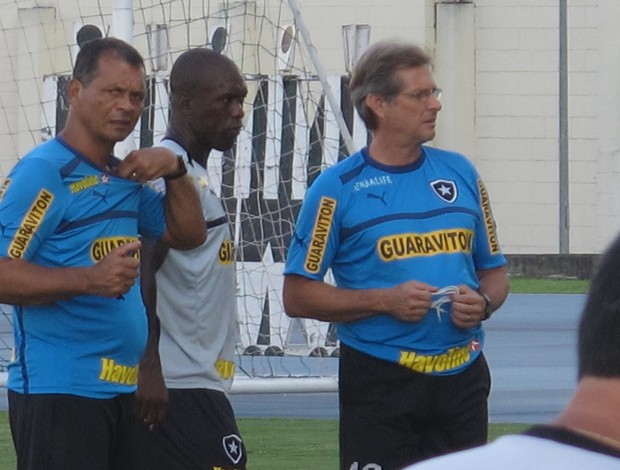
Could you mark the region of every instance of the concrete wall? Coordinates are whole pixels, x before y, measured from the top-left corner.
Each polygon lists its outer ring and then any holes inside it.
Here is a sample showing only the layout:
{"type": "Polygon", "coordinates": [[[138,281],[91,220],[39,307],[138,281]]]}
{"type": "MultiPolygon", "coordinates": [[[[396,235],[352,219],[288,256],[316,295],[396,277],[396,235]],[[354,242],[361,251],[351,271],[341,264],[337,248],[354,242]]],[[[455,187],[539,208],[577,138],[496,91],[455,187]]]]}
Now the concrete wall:
{"type": "Polygon", "coordinates": [[[599,2],[598,11],[584,10],[588,14],[590,27],[589,34],[597,39],[589,42],[592,48],[585,54],[584,65],[590,73],[583,78],[582,86],[591,91],[591,100],[584,99],[581,103],[580,111],[585,115],[590,117],[592,139],[582,152],[590,155],[590,166],[595,168],[596,181],[591,188],[595,194],[593,204],[587,208],[595,222],[594,235],[600,234],[597,238],[601,240],[609,240],[617,234],[620,223],[620,151],[620,34],[618,27],[620,20],[620,2],[614,1],[599,2]]]}
{"type": "Polygon", "coordinates": [[[601,254],[571,254],[567,255],[561,254],[534,255],[530,254],[510,254],[506,256],[508,261],[507,269],[510,276],[518,277],[539,278],[572,279],[581,279],[588,280],[592,278],[601,258],[601,254]]]}
{"type": "Polygon", "coordinates": [[[490,192],[501,243],[506,251],[512,253],[555,253],[558,249],[558,9],[556,1],[484,1],[476,2],[476,154],[474,158],[490,192]]]}
{"type": "MultiPolygon", "coordinates": [[[[559,213],[559,147],[558,94],[559,2],[539,0],[481,0],[476,3],[476,53],[477,83],[476,118],[478,163],[492,196],[502,244],[508,253],[558,253],[559,213]]],[[[605,42],[598,24],[603,4],[617,16],[617,2],[569,1],[569,160],[570,253],[599,252],[617,230],[619,219],[598,218],[599,194],[608,190],[599,178],[597,165],[600,147],[598,127],[599,105],[597,73],[607,66],[617,69],[617,63],[604,64],[600,59],[600,45],[605,42]]]]}

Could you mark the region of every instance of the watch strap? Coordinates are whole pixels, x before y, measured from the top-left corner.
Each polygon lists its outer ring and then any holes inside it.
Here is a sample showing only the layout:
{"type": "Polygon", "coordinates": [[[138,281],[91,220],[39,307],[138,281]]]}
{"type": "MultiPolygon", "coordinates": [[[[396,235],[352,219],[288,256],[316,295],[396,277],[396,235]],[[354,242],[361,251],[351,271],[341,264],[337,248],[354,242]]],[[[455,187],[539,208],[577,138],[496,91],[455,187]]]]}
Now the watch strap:
{"type": "Polygon", "coordinates": [[[171,181],[179,178],[185,175],[188,171],[185,162],[184,158],[180,155],[177,155],[178,167],[176,171],[165,176],[163,177],[167,181],[171,181]]]}

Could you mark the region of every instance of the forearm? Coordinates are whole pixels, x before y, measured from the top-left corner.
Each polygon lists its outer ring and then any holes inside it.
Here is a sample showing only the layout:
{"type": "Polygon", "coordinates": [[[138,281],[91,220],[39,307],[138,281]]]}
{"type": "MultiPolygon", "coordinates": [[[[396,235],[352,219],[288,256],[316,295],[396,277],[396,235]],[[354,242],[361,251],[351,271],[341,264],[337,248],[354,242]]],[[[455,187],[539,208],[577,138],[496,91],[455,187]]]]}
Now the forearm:
{"type": "Polygon", "coordinates": [[[23,260],[3,258],[0,261],[0,303],[24,306],[48,304],[89,293],[89,283],[88,268],[50,268],[36,265],[23,260]]]}
{"type": "Polygon", "coordinates": [[[22,259],[0,258],[0,303],[6,303],[16,305],[27,305],[48,304],[67,299],[80,295],[91,295],[115,298],[126,293],[132,288],[139,273],[139,261],[134,256],[141,246],[141,241],[134,241],[116,247],[101,260],[92,266],[76,267],[47,267],[35,264],[22,259]]]}
{"type": "Polygon", "coordinates": [[[479,278],[479,291],[489,297],[493,310],[497,310],[503,304],[509,293],[509,279],[505,268],[503,267],[487,270],[482,270],[477,273],[479,278]]]}
{"type": "Polygon", "coordinates": [[[155,311],[147,306],[148,332],[147,342],[145,348],[140,364],[141,366],[147,373],[151,374],[155,371],[161,375],[161,365],[159,353],[160,323],[155,311]]]}
{"type": "Polygon", "coordinates": [[[168,393],[163,376],[159,351],[160,324],[153,305],[147,305],[148,327],[148,337],[145,349],[140,362],[138,372],[138,388],[136,394],[136,399],[138,406],[138,413],[145,423],[152,427],[154,425],[163,421],[168,400],[168,393]]]}
{"type": "Polygon", "coordinates": [[[198,194],[192,183],[188,175],[166,182],[166,186],[165,207],[168,230],[164,238],[164,242],[172,248],[181,249],[189,249],[194,248],[202,244],[206,238],[206,228],[198,194]]]}
{"type": "Polygon", "coordinates": [[[161,242],[147,239],[143,241],[141,261],[141,294],[143,302],[146,308],[148,323],[148,337],[145,352],[143,356],[142,363],[146,366],[151,367],[160,368],[159,352],[158,349],[160,334],[160,323],[157,313],[157,294],[156,273],[164,262],[168,252],[168,247],[161,242]]]}
{"type": "Polygon", "coordinates": [[[163,263],[169,248],[163,243],[150,240],[144,240],[141,261],[141,294],[146,307],[148,322],[148,337],[146,347],[140,362],[138,373],[138,388],[136,395],[140,417],[150,426],[157,424],[164,419],[168,397],[168,393],[163,376],[159,352],[160,322],[156,312],[157,298],[156,273],[163,263]]]}
{"type": "Polygon", "coordinates": [[[144,183],[163,177],[166,185],[165,206],[165,215],[168,228],[163,238],[168,246],[179,249],[190,249],[198,246],[203,243],[206,237],[206,228],[202,215],[199,197],[187,172],[183,159],[175,155],[171,150],[161,147],[151,147],[133,151],[122,161],[117,170],[119,176],[144,183]]]}
{"type": "Polygon", "coordinates": [[[298,317],[309,318],[329,322],[348,322],[367,318],[383,311],[386,301],[387,289],[372,289],[356,290],[339,288],[325,283],[294,275],[287,275],[284,280],[283,293],[285,312],[291,317],[298,317]]]}

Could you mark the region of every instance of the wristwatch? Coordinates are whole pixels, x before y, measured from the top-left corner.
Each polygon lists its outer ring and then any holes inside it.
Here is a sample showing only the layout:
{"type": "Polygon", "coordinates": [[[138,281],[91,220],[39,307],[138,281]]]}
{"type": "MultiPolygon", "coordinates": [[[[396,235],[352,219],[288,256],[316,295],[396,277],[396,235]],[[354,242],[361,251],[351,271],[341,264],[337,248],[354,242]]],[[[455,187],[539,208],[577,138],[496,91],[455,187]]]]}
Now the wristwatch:
{"type": "Polygon", "coordinates": [[[484,298],[485,302],[484,313],[483,320],[488,320],[491,316],[493,312],[492,302],[491,301],[490,297],[486,294],[482,292],[478,291],[480,295],[484,298]]]}
{"type": "Polygon", "coordinates": [[[174,180],[179,178],[185,175],[188,171],[183,158],[181,155],[177,155],[178,167],[176,171],[165,176],[164,177],[165,180],[168,181],[174,180]]]}

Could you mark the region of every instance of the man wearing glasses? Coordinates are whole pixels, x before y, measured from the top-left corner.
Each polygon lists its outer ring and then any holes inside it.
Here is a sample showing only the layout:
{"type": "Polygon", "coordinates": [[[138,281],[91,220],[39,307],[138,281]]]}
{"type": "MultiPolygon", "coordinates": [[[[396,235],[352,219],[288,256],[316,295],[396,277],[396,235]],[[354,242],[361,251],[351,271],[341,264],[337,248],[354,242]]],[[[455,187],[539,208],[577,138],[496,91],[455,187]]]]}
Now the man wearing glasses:
{"type": "Polygon", "coordinates": [[[475,167],[463,155],[423,145],[435,137],[436,116],[441,109],[440,92],[432,76],[431,58],[418,46],[386,40],[371,47],[358,62],[351,79],[350,90],[356,109],[372,134],[372,144],[323,172],[308,190],[296,226],[285,269],[284,302],[288,315],[335,322],[341,346],[339,381],[340,395],[340,469],[345,470],[397,469],[429,457],[486,443],[488,422],[487,400],[490,387],[489,371],[482,352],[484,337],[482,324],[504,301],[509,291],[505,263],[498,241],[488,195],[475,167]],[[322,281],[329,268],[333,273],[336,287],[322,281]]]}

